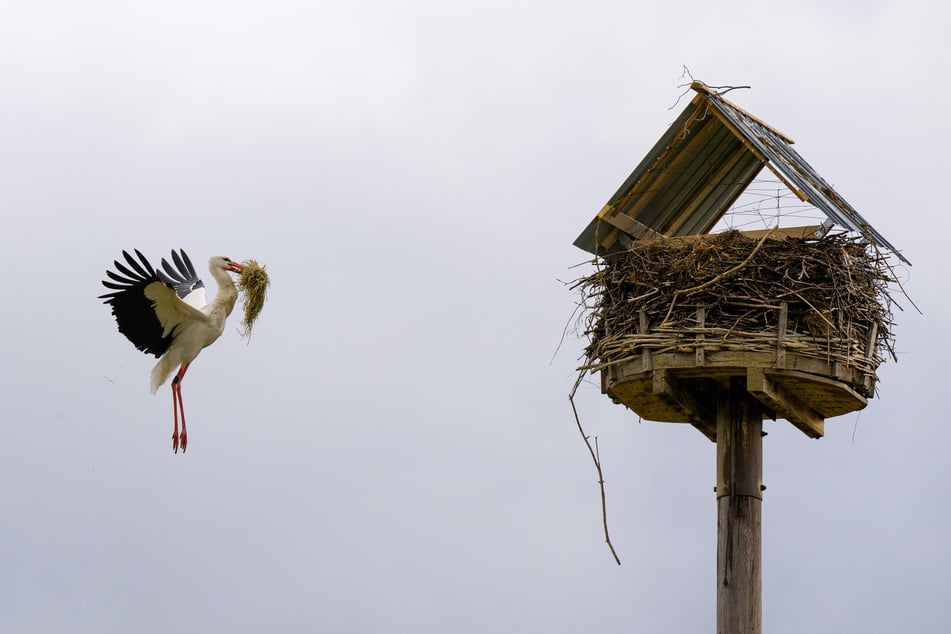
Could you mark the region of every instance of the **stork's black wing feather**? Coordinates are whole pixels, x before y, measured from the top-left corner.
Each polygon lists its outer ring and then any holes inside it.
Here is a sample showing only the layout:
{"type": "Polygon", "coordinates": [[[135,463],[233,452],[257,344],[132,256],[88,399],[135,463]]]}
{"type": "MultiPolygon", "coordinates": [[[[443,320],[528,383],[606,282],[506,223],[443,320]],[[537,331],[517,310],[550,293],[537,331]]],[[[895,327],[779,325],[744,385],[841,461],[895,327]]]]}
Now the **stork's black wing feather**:
{"type": "Polygon", "coordinates": [[[173,250],[171,254],[176,267],[181,270],[187,273],[187,268],[184,264],[182,258],[173,250]]]}
{"type": "MultiPolygon", "coordinates": [[[[128,279],[112,271],[108,270],[107,269],[106,273],[108,277],[116,282],[123,283],[127,283],[128,279]]],[[[118,286],[109,286],[112,288],[122,288],[124,287],[118,286]]],[[[106,283],[104,280],[103,282],[105,285],[106,283]]]]}
{"type": "Polygon", "coordinates": [[[173,249],[171,253],[174,267],[164,258],[161,263],[164,270],[156,270],[157,277],[165,284],[175,290],[178,297],[183,299],[197,289],[204,288],[204,284],[198,276],[187,255],[180,249],[180,255],[173,249]]]}
{"type": "Polygon", "coordinates": [[[136,255],[146,264],[144,269],[141,265],[133,259],[129,257],[127,253],[123,252],[126,258],[139,274],[146,277],[151,276],[153,270],[145,257],[138,249],[134,249],[136,255]]]}
{"type": "Polygon", "coordinates": [[[172,343],[171,335],[162,337],[163,329],[153,308],[153,303],[145,294],[145,288],[154,283],[165,283],[156,275],[155,270],[141,252],[134,250],[141,263],[137,262],[127,251],[122,252],[129,267],[125,266],[118,261],[114,261],[115,267],[122,275],[107,270],[107,275],[113,282],[103,280],[102,285],[114,291],[98,297],[110,305],[120,332],[125,336],[141,351],[160,357],[172,343]]]}
{"type": "MultiPolygon", "coordinates": [[[[165,272],[164,274],[169,278],[175,283],[180,283],[184,281],[184,277],[177,271],[164,259],[161,262],[163,268],[165,272]]],[[[157,269],[157,273],[161,273],[161,271],[157,269]]]]}
{"type": "Polygon", "coordinates": [[[183,259],[187,270],[189,274],[192,278],[199,279],[195,268],[190,259],[184,251],[180,250],[183,259]]]}
{"type": "MultiPolygon", "coordinates": [[[[149,274],[138,271],[134,272],[117,260],[115,260],[114,263],[115,268],[123,275],[130,278],[148,277],[149,274]]],[[[127,252],[123,251],[124,256],[131,262],[133,261],[127,252]]]]}

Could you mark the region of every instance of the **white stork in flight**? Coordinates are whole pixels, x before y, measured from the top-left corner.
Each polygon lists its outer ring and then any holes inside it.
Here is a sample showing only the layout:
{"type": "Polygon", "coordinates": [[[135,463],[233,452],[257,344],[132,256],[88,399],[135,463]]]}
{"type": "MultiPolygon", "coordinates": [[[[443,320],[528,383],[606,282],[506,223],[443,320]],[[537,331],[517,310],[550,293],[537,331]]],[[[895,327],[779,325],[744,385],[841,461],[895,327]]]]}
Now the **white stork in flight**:
{"type": "Polygon", "coordinates": [[[174,424],[172,440],[173,450],[177,453],[179,445],[184,453],[188,445],[181,391],[181,383],[190,364],[201,351],[219,338],[238,297],[237,287],[228,272],[241,273],[244,266],[224,256],[214,256],[209,261],[209,269],[218,285],[218,291],[211,303],[206,304],[204,284],[184,250],[170,252],[174,265],[162,258],[162,269],[154,269],[142,253],[135,249],[139,262],[127,252],[122,251],[128,266],[114,260],[116,272],[107,270],[106,274],[112,281],[103,280],[101,284],[114,291],[100,296],[111,308],[120,332],[140,350],[161,358],[151,372],[150,388],[153,395],[178,367],[171,385],[173,400],[174,424]],[[181,413],[181,433],[177,424],[181,413]]]}

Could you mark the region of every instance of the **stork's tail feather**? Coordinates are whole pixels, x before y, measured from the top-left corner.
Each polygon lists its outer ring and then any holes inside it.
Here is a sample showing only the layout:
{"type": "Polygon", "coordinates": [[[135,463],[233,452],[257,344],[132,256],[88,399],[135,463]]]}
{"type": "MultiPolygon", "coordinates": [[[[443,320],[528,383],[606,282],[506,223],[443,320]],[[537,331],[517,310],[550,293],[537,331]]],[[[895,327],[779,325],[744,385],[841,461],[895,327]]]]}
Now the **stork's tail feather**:
{"type": "Polygon", "coordinates": [[[154,395],[162,384],[164,384],[174,371],[177,364],[168,355],[164,355],[154,367],[151,372],[150,379],[150,385],[151,393],[154,395]]]}

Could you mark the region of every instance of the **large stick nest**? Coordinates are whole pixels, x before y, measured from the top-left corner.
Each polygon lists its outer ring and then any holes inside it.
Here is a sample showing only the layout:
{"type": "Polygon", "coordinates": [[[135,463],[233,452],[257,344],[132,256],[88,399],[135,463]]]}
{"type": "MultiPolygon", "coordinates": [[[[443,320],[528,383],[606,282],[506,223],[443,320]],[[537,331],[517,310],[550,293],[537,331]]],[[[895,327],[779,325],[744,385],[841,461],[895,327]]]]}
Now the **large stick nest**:
{"type": "Polygon", "coordinates": [[[786,303],[787,325],[782,344],[794,352],[846,364],[865,374],[873,374],[886,355],[894,357],[890,287],[896,281],[884,256],[860,239],[836,233],[815,239],[784,238],[754,240],[736,231],[698,237],[639,241],[630,250],[599,259],[597,272],[575,282],[585,308],[584,331],[589,340],[582,369],[597,370],[647,352],[693,351],[698,345],[713,350],[776,351],[781,304],[786,303]],[[703,308],[703,324],[699,322],[698,306],[703,308]]]}

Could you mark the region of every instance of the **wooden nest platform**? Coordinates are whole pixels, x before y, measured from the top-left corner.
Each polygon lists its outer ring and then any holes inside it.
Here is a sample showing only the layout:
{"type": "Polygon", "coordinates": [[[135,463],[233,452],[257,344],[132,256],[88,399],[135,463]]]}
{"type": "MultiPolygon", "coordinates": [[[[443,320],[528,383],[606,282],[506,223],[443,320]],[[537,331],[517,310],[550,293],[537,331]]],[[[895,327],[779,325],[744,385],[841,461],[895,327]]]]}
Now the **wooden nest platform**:
{"type": "Polygon", "coordinates": [[[824,434],[824,419],[861,409],[874,394],[877,368],[887,355],[894,357],[890,287],[895,280],[884,256],[860,239],[837,233],[815,238],[811,232],[775,230],[748,234],[733,231],[710,235],[637,241],[629,250],[601,258],[596,272],[576,282],[586,313],[584,325],[589,342],[582,371],[601,371],[602,391],[646,420],[692,423],[713,441],[716,435],[716,400],[718,390],[744,388],[762,404],[765,418],[785,418],[813,438],[824,434]]]}

